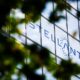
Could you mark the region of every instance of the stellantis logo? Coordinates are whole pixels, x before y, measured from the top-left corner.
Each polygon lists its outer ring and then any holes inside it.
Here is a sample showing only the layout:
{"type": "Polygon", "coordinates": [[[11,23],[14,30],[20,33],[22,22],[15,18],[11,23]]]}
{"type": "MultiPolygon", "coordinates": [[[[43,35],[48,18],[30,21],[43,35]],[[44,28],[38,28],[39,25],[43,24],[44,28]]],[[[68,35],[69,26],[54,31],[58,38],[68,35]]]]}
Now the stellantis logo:
{"type": "MultiPolygon", "coordinates": [[[[56,46],[58,46],[63,53],[63,55],[64,53],[67,57],[69,52],[70,57],[72,55],[76,57],[76,55],[79,60],[80,58],[80,51],[76,50],[78,49],[73,48],[73,46],[69,46],[71,45],[67,43],[67,39],[65,37],[62,39],[59,37],[60,38],[56,37],[56,46]]],[[[43,31],[43,33],[42,36],[43,34],[46,39],[50,39],[48,40],[52,42],[55,44],[55,41],[53,35],[54,34],[52,34],[46,29],[41,28],[43,31]]],[[[39,28],[40,31],[40,27],[38,24],[36,24],[30,23],[29,27],[34,30],[38,28],[39,28]]],[[[36,35],[36,34],[35,33],[35,35],[36,35]]]]}

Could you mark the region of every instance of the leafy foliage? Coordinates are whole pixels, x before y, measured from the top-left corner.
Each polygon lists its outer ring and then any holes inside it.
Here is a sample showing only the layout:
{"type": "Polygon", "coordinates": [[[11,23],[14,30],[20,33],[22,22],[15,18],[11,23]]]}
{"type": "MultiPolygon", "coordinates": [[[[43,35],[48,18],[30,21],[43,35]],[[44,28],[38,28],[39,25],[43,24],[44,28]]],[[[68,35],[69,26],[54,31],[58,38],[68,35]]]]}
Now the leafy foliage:
{"type": "MultiPolygon", "coordinates": [[[[15,74],[19,77],[18,78],[17,80],[19,80],[22,75],[23,75],[30,80],[45,80],[45,74],[41,75],[37,74],[36,71],[38,69],[44,67],[52,74],[54,74],[55,77],[61,80],[70,80],[70,78],[72,75],[79,74],[80,72],[80,66],[76,64],[71,62],[71,60],[66,61],[62,60],[60,64],[56,64],[55,61],[55,60],[47,49],[35,44],[31,45],[25,45],[18,42],[17,41],[17,40],[6,33],[6,28],[9,33],[16,33],[20,35],[22,33],[18,30],[17,26],[22,23],[25,22],[27,23],[31,21],[35,22],[36,21],[40,18],[42,12],[45,8],[46,3],[51,2],[53,3],[53,0],[7,0],[0,0],[0,33],[0,80],[12,80],[12,75],[15,74]],[[25,14],[25,18],[20,19],[10,15],[13,8],[14,9],[18,9],[25,14]]],[[[58,15],[59,12],[63,12],[65,8],[66,9],[70,10],[70,6],[65,4],[63,0],[54,0],[54,4],[56,4],[56,6],[51,13],[51,14],[49,18],[51,22],[56,22],[63,18],[65,19],[65,16],[61,15],[58,15]]],[[[78,13],[77,15],[79,15],[78,13]]]]}
{"type": "Polygon", "coordinates": [[[61,80],[71,80],[71,75],[79,74],[80,72],[80,66],[76,65],[76,64],[71,62],[71,60],[65,61],[66,60],[62,60],[60,64],[54,74],[54,76],[60,79],[61,80]]]}

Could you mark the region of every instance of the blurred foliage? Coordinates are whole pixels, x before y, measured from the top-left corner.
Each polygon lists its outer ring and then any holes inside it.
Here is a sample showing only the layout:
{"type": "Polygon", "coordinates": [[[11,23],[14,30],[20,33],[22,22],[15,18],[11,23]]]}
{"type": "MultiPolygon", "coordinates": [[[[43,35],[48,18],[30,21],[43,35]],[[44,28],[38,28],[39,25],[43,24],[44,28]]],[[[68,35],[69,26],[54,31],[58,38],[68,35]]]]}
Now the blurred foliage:
{"type": "MultiPolygon", "coordinates": [[[[51,2],[53,3],[53,0],[8,0],[8,2],[5,0],[0,0],[0,12],[1,10],[0,15],[0,28],[2,28],[2,26],[6,24],[7,18],[7,16],[11,13],[9,12],[13,9],[19,8],[22,12],[26,14],[26,19],[27,21],[25,22],[33,21],[34,22],[38,20],[40,18],[41,14],[41,13],[45,8],[46,3],[51,2]]],[[[54,14],[54,9],[56,12],[63,11],[65,9],[69,9],[70,11],[70,6],[65,4],[66,3],[62,0],[54,0],[54,4],[58,5],[53,9],[53,12],[50,14],[53,14],[50,16],[50,20],[51,22],[55,21],[55,18],[54,17],[55,15],[54,14]],[[52,15],[53,15],[54,15],[53,17],[52,15]]],[[[57,21],[62,18],[64,17],[59,16],[61,17],[59,17],[56,13],[56,17],[58,17],[60,18],[56,19],[56,21],[57,21]]]]}
{"type": "Polygon", "coordinates": [[[80,66],[75,64],[74,62],[73,64],[71,60],[67,60],[69,61],[62,60],[60,64],[58,66],[54,74],[54,76],[58,78],[60,80],[71,80],[71,76],[77,74],[79,74],[80,72],[80,66]]]}
{"type": "MultiPolygon", "coordinates": [[[[7,0],[0,0],[0,80],[13,80],[12,77],[15,74],[17,76],[17,80],[21,80],[21,76],[23,75],[27,78],[26,79],[28,78],[28,80],[46,80],[45,75],[46,74],[40,74],[42,75],[37,74],[36,71],[37,70],[44,67],[55,77],[60,80],[70,80],[71,76],[80,73],[80,66],[74,63],[73,64],[71,60],[65,61],[66,60],[62,60],[60,64],[56,64],[55,58],[51,55],[48,49],[44,48],[41,46],[35,44],[29,45],[25,45],[21,43],[14,38],[10,36],[10,34],[15,33],[21,35],[21,33],[19,29],[17,28],[19,24],[25,23],[29,23],[30,21],[34,22],[38,20],[41,16],[42,11],[46,8],[45,6],[48,2],[52,2],[54,6],[55,3],[56,5],[56,6],[51,13],[49,17],[50,22],[57,22],[62,19],[66,19],[64,18],[66,17],[60,14],[60,15],[57,14],[62,12],[66,9],[71,10],[71,7],[68,5],[62,0],[54,0],[54,3],[53,0],[7,0]],[[24,13],[25,18],[18,18],[14,16],[15,14],[14,15],[16,9],[20,9],[21,12],[24,13]]],[[[77,15],[79,16],[79,12],[77,15]]]]}

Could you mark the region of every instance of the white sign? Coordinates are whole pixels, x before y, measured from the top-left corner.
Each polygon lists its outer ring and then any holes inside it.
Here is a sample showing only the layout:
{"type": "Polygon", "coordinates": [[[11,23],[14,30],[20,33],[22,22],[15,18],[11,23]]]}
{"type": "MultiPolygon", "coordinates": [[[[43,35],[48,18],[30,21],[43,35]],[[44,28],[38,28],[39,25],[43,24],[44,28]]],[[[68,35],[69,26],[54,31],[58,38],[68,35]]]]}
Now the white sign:
{"type": "Polygon", "coordinates": [[[57,56],[58,56],[64,59],[70,59],[68,58],[70,57],[73,61],[79,64],[80,62],[80,44],[77,40],[73,38],[69,35],[68,34],[69,38],[69,41],[68,39],[69,43],[68,45],[67,38],[67,33],[62,30],[56,26],[55,27],[55,36],[56,40],[55,42],[54,35],[54,25],[50,23],[42,18],[41,27],[41,34],[40,31],[40,23],[39,22],[34,24],[35,23],[29,23],[31,24],[27,25],[27,36],[34,41],[41,45],[40,41],[42,38],[42,46],[47,47],[51,52],[55,54],[55,43],[56,45],[56,52],[57,56]],[[69,57],[67,56],[69,55],[69,57]],[[41,35],[43,36],[40,36],[41,35]]]}

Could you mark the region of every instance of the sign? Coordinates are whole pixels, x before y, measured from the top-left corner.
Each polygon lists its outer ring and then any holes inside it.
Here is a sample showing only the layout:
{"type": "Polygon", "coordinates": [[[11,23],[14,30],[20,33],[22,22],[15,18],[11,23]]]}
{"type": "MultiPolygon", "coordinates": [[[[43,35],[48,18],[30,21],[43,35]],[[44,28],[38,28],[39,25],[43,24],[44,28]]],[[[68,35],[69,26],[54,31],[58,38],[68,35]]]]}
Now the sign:
{"type": "Polygon", "coordinates": [[[69,35],[68,34],[69,40],[67,38],[67,33],[62,30],[55,25],[55,34],[54,31],[54,25],[50,23],[42,18],[41,27],[41,32],[40,29],[40,22],[38,22],[34,24],[35,23],[31,23],[25,26],[27,27],[26,31],[27,33],[27,37],[28,37],[34,41],[41,45],[41,41],[40,41],[42,38],[42,46],[46,47],[47,48],[54,54],[55,54],[55,48],[56,50],[57,57],[58,56],[62,58],[62,59],[66,59],[65,60],[70,58],[75,62],[79,64],[80,64],[80,44],[77,40],[73,38],[69,35]],[[56,42],[55,40],[56,38],[56,42]],[[69,41],[69,45],[68,43],[69,41]],[[55,47],[56,44],[56,48],[55,47]]]}

